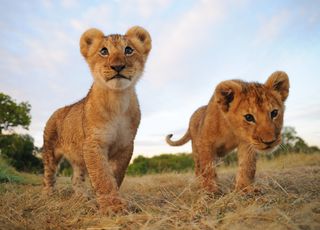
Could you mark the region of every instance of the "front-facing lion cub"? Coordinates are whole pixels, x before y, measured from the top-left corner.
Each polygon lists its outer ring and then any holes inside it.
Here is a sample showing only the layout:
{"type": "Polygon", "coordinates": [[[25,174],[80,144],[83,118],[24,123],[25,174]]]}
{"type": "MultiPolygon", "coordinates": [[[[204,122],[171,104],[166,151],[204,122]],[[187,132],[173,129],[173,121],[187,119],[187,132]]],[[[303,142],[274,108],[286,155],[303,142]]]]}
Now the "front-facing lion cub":
{"type": "Polygon", "coordinates": [[[56,169],[62,157],[66,158],[71,163],[73,170],[72,184],[76,193],[86,193],[85,184],[85,175],[88,174],[100,208],[103,213],[110,211],[119,211],[125,207],[125,203],[119,196],[118,190],[122,182],[133,152],[134,139],[140,122],[140,110],[134,86],[142,74],[151,46],[151,38],[148,32],[140,27],[133,27],[124,35],[113,34],[106,36],[100,31],[96,29],[90,29],[83,34],[80,40],[80,50],[90,68],[94,80],[91,88],[86,97],[74,104],[59,109],[53,113],[46,125],[44,132],[43,161],[44,165],[44,193],[52,193],[54,185],[56,169]]]}
{"type": "Polygon", "coordinates": [[[284,108],[284,104],[289,92],[289,79],[285,72],[277,71],[271,75],[265,84],[253,83],[249,83],[238,80],[230,80],[221,82],[216,88],[213,96],[207,105],[199,108],[191,117],[188,130],[180,140],[176,141],[171,140],[172,135],[168,135],[166,139],[167,143],[173,146],[183,145],[191,139],[192,143],[192,148],[195,165],[195,173],[201,180],[203,187],[210,192],[215,192],[218,190],[216,182],[216,175],[214,166],[214,162],[217,157],[221,157],[237,147],[239,168],[236,179],[236,190],[251,191],[251,184],[254,178],[256,167],[256,153],[272,151],[281,141],[281,131],[283,123],[284,108]]]}

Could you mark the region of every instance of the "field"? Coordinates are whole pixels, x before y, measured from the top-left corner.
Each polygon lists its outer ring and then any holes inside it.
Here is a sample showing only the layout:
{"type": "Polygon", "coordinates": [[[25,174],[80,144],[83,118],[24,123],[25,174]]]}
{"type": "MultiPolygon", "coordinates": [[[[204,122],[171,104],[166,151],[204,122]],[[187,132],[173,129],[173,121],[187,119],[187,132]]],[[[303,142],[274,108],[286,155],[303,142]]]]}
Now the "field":
{"type": "Polygon", "coordinates": [[[126,213],[109,216],[101,216],[97,211],[95,200],[89,200],[73,195],[69,178],[62,177],[58,179],[58,192],[46,200],[41,194],[41,177],[33,176],[26,184],[16,183],[0,183],[0,229],[108,229],[112,230],[123,229],[256,229],[320,229],[320,154],[289,154],[279,157],[273,161],[259,160],[255,186],[262,191],[257,194],[243,194],[233,192],[233,185],[236,171],[236,167],[219,167],[218,171],[219,183],[222,191],[221,195],[212,196],[198,189],[195,177],[192,172],[180,174],[173,173],[149,175],[140,177],[126,177],[120,192],[130,205],[126,213]]]}

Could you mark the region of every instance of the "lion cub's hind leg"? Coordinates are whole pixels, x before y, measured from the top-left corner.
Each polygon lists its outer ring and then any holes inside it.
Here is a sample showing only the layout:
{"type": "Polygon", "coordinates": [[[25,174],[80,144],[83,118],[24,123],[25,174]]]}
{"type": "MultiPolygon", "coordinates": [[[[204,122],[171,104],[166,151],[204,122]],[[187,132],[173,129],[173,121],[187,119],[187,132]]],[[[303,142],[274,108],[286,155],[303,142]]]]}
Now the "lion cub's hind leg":
{"type": "Polygon", "coordinates": [[[89,198],[89,195],[86,186],[85,182],[85,178],[87,173],[85,166],[75,164],[74,162],[72,165],[73,172],[72,179],[72,186],[74,191],[76,195],[82,196],[88,198],[89,198]]]}
{"type": "Polygon", "coordinates": [[[194,165],[195,173],[196,177],[198,177],[202,174],[201,173],[199,158],[197,148],[195,144],[194,144],[192,140],[192,156],[194,161],[194,165]]]}
{"type": "Polygon", "coordinates": [[[50,149],[45,149],[43,153],[43,155],[44,173],[43,186],[44,184],[43,193],[46,195],[48,195],[54,192],[54,187],[56,179],[56,172],[60,161],[62,157],[61,155],[55,156],[54,150],[50,149]]]}
{"type": "Polygon", "coordinates": [[[218,192],[218,187],[216,182],[217,176],[215,169],[214,162],[216,155],[216,150],[212,149],[211,145],[208,145],[201,143],[197,145],[199,161],[200,170],[202,183],[203,187],[209,192],[213,192],[214,193],[218,192]]]}
{"type": "Polygon", "coordinates": [[[56,179],[56,172],[59,164],[63,154],[59,154],[57,151],[58,138],[56,118],[57,115],[53,115],[48,121],[45,128],[44,133],[44,141],[42,155],[44,168],[43,187],[43,193],[46,195],[53,193],[56,179]]]}

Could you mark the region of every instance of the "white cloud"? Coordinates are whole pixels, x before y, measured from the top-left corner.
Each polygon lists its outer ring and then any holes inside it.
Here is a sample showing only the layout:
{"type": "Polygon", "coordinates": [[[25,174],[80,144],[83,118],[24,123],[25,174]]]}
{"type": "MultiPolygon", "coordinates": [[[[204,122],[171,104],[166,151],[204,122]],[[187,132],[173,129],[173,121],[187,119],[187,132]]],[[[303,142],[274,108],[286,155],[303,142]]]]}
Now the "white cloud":
{"type": "Polygon", "coordinates": [[[320,103],[318,102],[314,103],[306,102],[306,103],[298,105],[290,105],[293,106],[288,108],[288,114],[285,116],[290,120],[294,120],[296,121],[301,120],[305,120],[306,118],[307,117],[309,121],[312,120],[318,120],[320,117],[320,103]]]}
{"type": "Polygon", "coordinates": [[[133,11],[137,11],[137,14],[141,17],[145,19],[150,18],[154,13],[159,11],[167,7],[171,4],[172,0],[127,0],[125,1],[121,1],[125,13],[130,13],[133,11]]]}
{"type": "MultiPolygon", "coordinates": [[[[49,46],[44,42],[40,40],[31,39],[29,40],[25,40],[26,49],[30,51],[32,51],[26,55],[24,59],[20,60],[22,61],[24,65],[28,65],[32,68],[38,68],[36,69],[42,68],[44,72],[49,71],[51,72],[56,70],[58,66],[64,64],[67,59],[67,54],[66,50],[63,50],[64,45],[59,47],[52,45],[49,46]]],[[[55,37],[52,39],[56,41],[55,37]]],[[[60,45],[62,44],[61,42],[60,45]]]]}
{"type": "Polygon", "coordinates": [[[258,29],[257,35],[254,41],[253,40],[253,44],[257,46],[272,42],[276,39],[281,35],[283,31],[290,21],[291,17],[292,16],[288,10],[282,10],[275,15],[270,18],[265,18],[262,23],[259,30],[258,29]]]}
{"type": "Polygon", "coordinates": [[[172,2],[172,0],[152,0],[154,1],[146,0],[125,0],[121,1],[107,2],[106,1],[97,5],[90,6],[84,13],[79,15],[79,17],[70,19],[70,25],[78,31],[82,32],[87,29],[91,27],[96,27],[107,33],[115,30],[120,32],[119,29],[127,29],[128,25],[130,26],[133,23],[127,18],[131,17],[137,19],[147,20],[155,13],[167,8],[172,2]],[[121,20],[114,20],[118,18],[121,20]]]}
{"type": "Polygon", "coordinates": [[[205,47],[206,39],[208,33],[212,32],[215,23],[219,22],[226,14],[226,3],[219,1],[200,1],[179,17],[172,21],[167,22],[160,30],[159,36],[154,39],[154,49],[152,54],[157,60],[149,63],[148,70],[152,73],[152,77],[149,78],[150,83],[157,84],[161,86],[168,80],[183,76],[183,71],[185,68],[185,58],[194,55],[194,52],[205,47]]]}
{"type": "Polygon", "coordinates": [[[61,0],[61,5],[65,8],[70,8],[74,7],[77,3],[79,1],[75,0],[61,0]]]}
{"type": "Polygon", "coordinates": [[[53,4],[53,1],[51,0],[41,0],[41,2],[44,7],[48,9],[52,8],[53,4]]]}
{"type": "Polygon", "coordinates": [[[104,2],[104,3],[94,6],[89,7],[83,14],[80,14],[78,18],[71,18],[69,22],[71,27],[80,33],[82,33],[89,28],[93,27],[101,29],[103,31],[110,31],[110,29],[105,26],[114,24],[113,20],[112,16],[113,17],[115,13],[112,9],[113,9],[110,3],[104,2]]]}

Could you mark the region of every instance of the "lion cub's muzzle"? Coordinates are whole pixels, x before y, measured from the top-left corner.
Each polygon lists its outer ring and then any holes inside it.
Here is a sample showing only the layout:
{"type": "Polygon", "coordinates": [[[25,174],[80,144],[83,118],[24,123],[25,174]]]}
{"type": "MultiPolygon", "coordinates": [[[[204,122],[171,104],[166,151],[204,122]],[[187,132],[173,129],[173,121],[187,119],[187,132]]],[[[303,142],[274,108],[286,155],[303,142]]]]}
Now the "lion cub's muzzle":
{"type": "Polygon", "coordinates": [[[267,148],[273,147],[272,146],[277,140],[278,139],[273,139],[275,140],[267,141],[261,140],[262,143],[266,145],[266,149],[267,148]]]}
{"type": "Polygon", "coordinates": [[[108,81],[115,79],[125,79],[131,81],[131,78],[126,76],[122,74],[120,74],[121,71],[127,67],[124,65],[113,65],[109,67],[114,70],[115,72],[116,70],[116,74],[112,77],[107,80],[108,81]]]}
{"type": "Polygon", "coordinates": [[[115,75],[109,79],[107,80],[109,81],[115,79],[125,79],[131,81],[131,78],[125,76],[121,74],[117,74],[115,75]]]}
{"type": "Polygon", "coordinates": [[[274,139],[269,141],[261,140],[261,142],[257,147],[258,150],[261,151],[267,151],[265,152],[273,151],[281,142],[281,138],[276,138],[274,139]]]}

